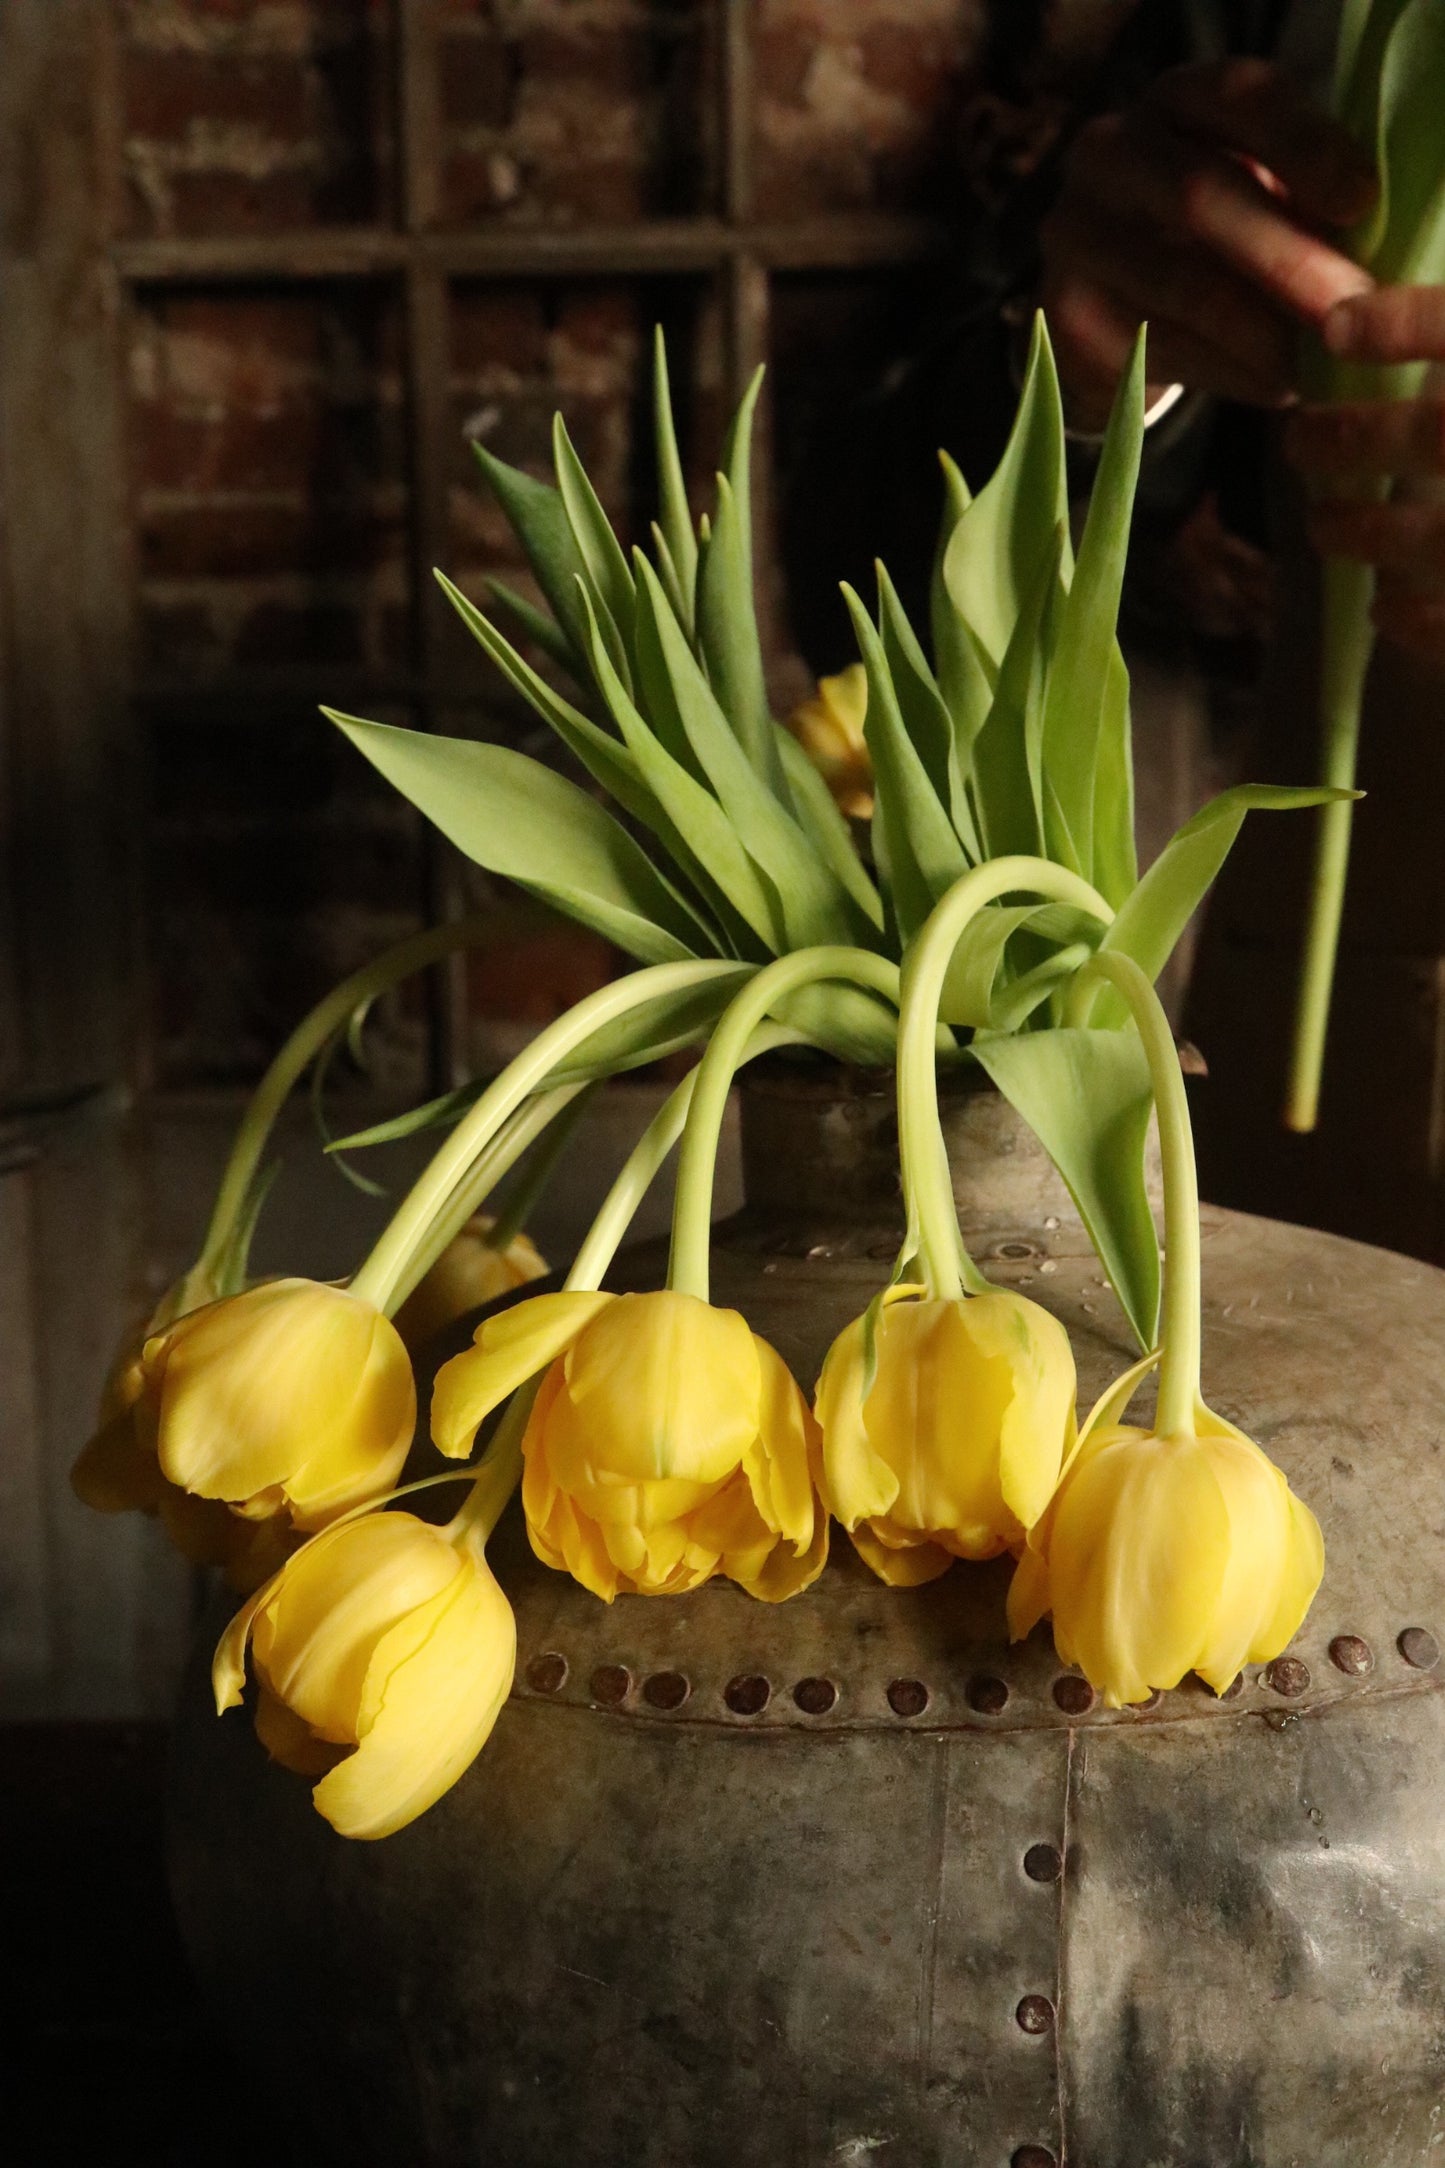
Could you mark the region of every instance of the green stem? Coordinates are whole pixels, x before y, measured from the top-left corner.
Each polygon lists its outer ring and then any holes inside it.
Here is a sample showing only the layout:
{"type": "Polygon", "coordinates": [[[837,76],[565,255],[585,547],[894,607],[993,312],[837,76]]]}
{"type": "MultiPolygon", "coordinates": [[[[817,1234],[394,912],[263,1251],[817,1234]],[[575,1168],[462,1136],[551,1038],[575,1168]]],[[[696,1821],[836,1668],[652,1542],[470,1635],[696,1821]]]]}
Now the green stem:
{"type": "Polygon", "coordinates": [[[546,1029],[496,1078],[423,1171],[352,1282],[351,1290],[389,1314],[396,1307],[396,1288],[410,1258],[478,1154],[509,1115],[542,1084],[551,1071],[598,1030],[652,1001],[740,971],[737,964],[699,961],[651,966],[639,970],[589,996],[546,1029]]]}
{"type": "MultiPolygon", "coordinates": [[[[1289,1129],[1308,1134],[1316,1127],[1331,1000],[1344,908],[1354,808],[1352,800],[1338,800],[1319,808],[1315,859],[1295,1019],[1285,1116],[1289,1129]]],[[[1374,645],[1371,613],[1375,584],[1372,567],[1333,559],[1323,567],[1321,675],[1322,783],[1352,790],[1356,781],[1362,700],[1374,645]]]]}
{"type": "Polygon", "coordinates": [[[1124,954],[1102,949],[1080,976],[1097,974],[1107,980],[1127,1001],[1147,1056],[1157,1112],[1163,1173],[1166,1270],[1161,1335],[1162,1359],[1155,1429],[1160,1436],[1194,1436],[1201,1381],[1201,1266],[1199,1206],[1195,1153],[1186,1089],[1171,1026],[1156,992],[1142,968],[1124,954]]]}
{"type": "Polygon", "coordinates": [[[474,1474],[472,1489],[459,1511],[442,1532],[451,1540],[484,1547],[523,1474],[522,1442],[540,1379],[533,1379],[518,1389],[513,1395],[474,1474]]]}
{"type": "Polygon", "coordinates": [[[963,1250],[951,1186],[938,1179],[940,1128],[935,1050],[938,1015],[947,973],[959,940],[978,911],[1009,894],[1028,893],[1078,908],[1108,925],[1115,915],[1105,899],[1078,876],[1049,861],[1022,855],[989,861],[961,878],[943,897],[916,938],[904,964],[897,1081],[901,1173],[910,1215],[916,1211],[921,1263],[933,1296],[948,1300],[989,1285],[963,1250]]]}
{"type": "Polygon", "coordinates": [[[361,1004],[461,947],[480,945],[496,936],[495,922],[477,917],[424,931],[399,942],[337,986],[310,1012],[277,1053],[255,1092],[238,1129],[220,1185],[202,1247],[200,1264],[209,1270],[223,1261],[238,1219],[244,1213],[261,1158],[278,1115],[294,1087],[314,1059],[361,1004]]]}
{"type": "Polygon", "coordinates": [[[709,1299],[709,1255],[716,1156],[733,1078],[759,1025],[776,1004],[805,985],[827,979],[843,980],[883,995],[896,1005],[900,990],[899,967],[880,956],[852,947],[816,946],[783,957],[759,971],[723,1013],[699,1066],[679,1161],[668,1285],[673,1290],[709,1299]]]}
{"type": "Polygon", "coordinates": [[[590,1086],[575,1084],[538,1095],[512,1115],[477,1158],[398,1275],[394,1292],[394,1306],[399,1308],[508,1172],[550,1124],[566,1133],[557,1117],[590,1086]]]}

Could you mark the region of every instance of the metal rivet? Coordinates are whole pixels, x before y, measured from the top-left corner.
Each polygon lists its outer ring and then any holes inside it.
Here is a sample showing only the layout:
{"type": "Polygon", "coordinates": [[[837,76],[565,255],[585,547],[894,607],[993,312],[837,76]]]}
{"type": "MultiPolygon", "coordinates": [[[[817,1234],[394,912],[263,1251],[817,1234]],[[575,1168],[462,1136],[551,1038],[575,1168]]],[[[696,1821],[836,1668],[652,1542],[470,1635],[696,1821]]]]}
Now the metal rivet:
{"type": "Polygon", "coordinates": [[[966,1690],[966,1699],[970,1708],[976,1712],[991,1716],[1002,1713],[1009,1700],[1009,1687],[1001,1680],[991,1675],[979,1675],[969,1680],[966,1690]]]}
{"type": "Polygon", "coordinates": [[[735,1714],[741,1716],[753,1716],[761,1713],[767,1706],[771,1697],[771,1685],[767,1679],[759,1675],[739,1675],[731,1680],[724,1690],[724,1699],[727,1707],[735,1714]]]}
{"type": "Polygon", "coordinates": [[[615,1706],[625,1701],[631,1689],[631,1675],[627,1668],[617,1665],[602,1665],[593,1670],[590,1681],[590,1695],[594,1701],[606,1706],[615,1706]]]}
{"type": "Polygon", "coordinates": [[[1022,1997],[1015,2012],[1017,2023],[1022,2031],[1032,2036],[1042,2036],[1051,2030],[1054,2022],[1054,2009],[1049,1999],[1042,1995],[1032,1994],[1022,1997]]]}
{"type": "Polygon", "coordinates": [[[794,1687],[793,1696],[796,1706],[806,1714],[814,1716],[824,1715],[832,1709],[837,1699],[838,1690],[832,1681],[821,1677],[809,1677],[798,1682],[794,1687]]]}
{"type": "Polygon", "coordinates": [[[1264,1673],[1265,1683],[1275,1692],[1286,1698],[1298,1698],[1308,1690],[1311,1682],[1311,1675],[1307,1664],[1297,1657],[1281,1657],[1269,1664],[1264,1673]]]}
{"type": "Polygon", "coordinates": [[[1243,1673],[1239,1673],[1234,1679],[1216,1698],[1223,1700],[1233,1700],[1242,1694],[1246,1683],[1243,1673]]]}
{"type": "Polygon", "coordinates": [[[1053,1697],[1060,1710],[1071,1716],[1082,1716],[1092,1710],[1097,1699],[1095,1691],[1086,1679],[1075,1675],[1064,1675],[1055,1681],[1053,1688],[1053,1697]]]}
{"type": "Polygon", "coordinates": [[[887,1700],[894,1713],[901,1718],[913,1718],[919,1716],[927,1709],[930,1697],[928,1689],[922,1681],[909,1678],[900,1678],[891,1682],[887,1689],[887,1700]]]}
{"type": "Polygon", "coordinates": [[[1360,1636],[1342,1635],[1331,1641],[1329,1653],[1332,1661],[1341,1672],[1351,1676],[1364,1676],[1374,1669],[1373,1653],[1368,1643],[1360,1636]]]}
{"type": "Polygon", "coordinates": [[[1133,1713],[1138,1714],[1148,1713],[1157,1709],[1162,1703],[1163,1695],[1161,1690],[1153,1689],[1142,1701],[1128,1705],[1133,1713]]]}
{"type": "Polygon", "coordinates": [[[1011,2168],[1057,2168],[1056,2155],[1046,2147],[1031,2144],[1023,2146],[1016,2150],[1012,2157],[1011,2168]]]}
{"type": "Polygon", "coordinates": [[[1438,1665],[1440,1653],[1436,1638],[1426,1630],[1417,1627],[1404,1630],[1398,1638],[1399,1652],[1407,1664],[1418,1670],[1432,1670],[1438,1665]]]}
{"type": "Polygon", "coordinates": [[[661,1710],[672,1710],[681,1706],[689,1696],[690,1686],[685,1676],[675,1671],[663,1671],[649,1676],[642,1687],[643,1697],[651,1707],[661,1710]]]}
{"type": "Polygon", "coordinates": [[[559,1691],[565,1683],[568,1675],[568,1665],[564,1656],[557,1652],[545,1652],[533,1657],[527,1668],[526,1677],[528,1685],[536,1692],[550,1694],[559,1691]]]}
{"type": "Polygon", "coordinates": [[[1001,1260],[1027,1261],[1036,1257],[1040,1254],[1036,1247],[1026,1242],[1005,1242],[997,1246],[995,1254],[1001,1260]]]}
{"type": "Polygon", "coordinates": [[[1059,1881],[1063,1872],[1063,1860],[1059,1849],[1050,1843],[1039,1843],[1029,1848],[1024,1857],[1024,1870],[1027,1876],[1036,1883],[1051,1884],[1059,1881]]]}

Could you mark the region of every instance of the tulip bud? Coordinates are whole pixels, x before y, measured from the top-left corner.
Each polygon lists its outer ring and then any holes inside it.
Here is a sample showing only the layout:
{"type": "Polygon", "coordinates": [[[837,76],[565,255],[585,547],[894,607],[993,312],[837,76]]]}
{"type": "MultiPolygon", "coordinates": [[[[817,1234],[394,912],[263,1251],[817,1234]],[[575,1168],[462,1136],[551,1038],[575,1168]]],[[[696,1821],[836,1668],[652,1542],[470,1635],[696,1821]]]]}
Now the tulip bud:
{"type": "Polygon", "coordinates": [[[1317,1521],[1266,1455],[1231,1424],[1201,1408],[1195,1436],[1159,1436],[1128,1426],[1103,1425],[1087,1434],[1030,1540],[1008,1596],[1010,1629],[1020,1639],[1051,1608],[1058,1654],[1080,1668],[1112,1708],[1142,1701],[1155,1689],[1172,1689],[1191,1669],[1222,1693],[1246,1664],[1269,1662],[1288,1645],[1308,1611],[1323,1573],[1323,1544],[1317,1521]]]}
{"type": "Polygon", "coordinates": [[[815,696],[800,704],[787,718],[787,726],[822,775],[840,811],[852,818],[869,819],[873,810],[873,767],[864,732],[868,698],[867,673],[863,663],[854,663],[837,675],[820,678],[815,696]]]}
{"type": "Polygon", "coordinates": [[[257,1685],[256,1732],[273,1758],[300,1774],[319,1778],[312,1795],[318,1810],[341,1835],[370,1840],[391,1834],[424,1812],[459,1778],[485,1743],[512,1685],[516,1652],[515,1617],[477,1541],[429,1525],[406,1513],[380,1511],[327,1530],[301,1549],[232,1624],[217,1651],[213,1674],[218,1711],[237,1704],[243,1693],[246,1639],[250,1636],[257,1685]]]}
{"type": "Polygon", "coordinates": [[[1029,1527],[1045,1507],[1074,1436],[1075,1367],[1066,1332],[1048,1311],[1003,1289],[951,1300],[928,1299],[918,1287],[890,1289],[875,1320],[872,1382],[868,1377],[867,1319],[849,1324],[830,1350],[819,1381],[816,1412],[823,1432],[823,1494],[869,1566],[892,1586],[916,1585],[943,1573],[956,1557],[982,1560],[1022,1546],[1029,1527]]]}
{"type": "Polygon", "coordinates": [[[297,1528],[315,1528],[395,1485],[416,1424],[411,1365],[395,1328],[374,1307],[344,1290],[294,1278],[261,1284],[191,1313],[146,1342],[141,1359],[144,1382],[136,1417],[152,1425],[159,1470],[169,1482],[199,1498],[223,1501],[250,1519],[285,1513],[297,1528]]]}
{"type": "Polygon", "coordinates": [[[401,1306],[393,1322],[408,1350],[416,1351],[458,1319],[547,1274],[549,1267],[524,1232],[499,1250],[488,1239],[495,1222],[485,1215],[476,1215],[454,1239],[401,1306]]]}
{"type": "Polygon", "coordinates": [[[801,1394],[775,1350],[752,1333],[741,1316],[680,1292],[639,1295],[564,1294],[534,1298],[482,1324],[475,1347],[444,1365],[437,1379],[431,1427],[442,1452],[465,1453],[481,1419],[522,1381],[547,1366],[523,1437],[523,1497],[533,1549],[548,1565],[565,1570],[607,1602],[621,1590],[645,1594],[683,1593],[721,1572],[764,1600],[783,1600],[815,1580],[827,1557],[827,1520],[816,1491],[817,1431],[801,1394]]]}

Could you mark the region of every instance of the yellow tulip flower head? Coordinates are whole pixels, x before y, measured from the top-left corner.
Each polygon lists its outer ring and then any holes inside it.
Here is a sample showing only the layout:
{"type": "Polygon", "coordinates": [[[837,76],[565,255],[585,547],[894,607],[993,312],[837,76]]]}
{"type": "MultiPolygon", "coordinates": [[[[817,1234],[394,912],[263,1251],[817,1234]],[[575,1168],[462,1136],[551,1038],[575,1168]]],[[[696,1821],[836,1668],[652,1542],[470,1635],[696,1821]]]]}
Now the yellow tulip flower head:
{"type": "Polygon", "coordinates": [[[582,1292],[539,1296],[481,1324],[475,1346],[444,1365],[436,1380],[432,1434],[443,1454],[464,1456],[485,1416],[518,1386],[545,1370],[523,1438],[523,1500],[533,1549],[548,1565],[565,1570],[607,1602],[619,1592],[674,1595],[722,1573],[764,1600],[780,1601],[812,1583],[827,1558],[827,1518],[817,1495],[817,1433],[805,1401],[779,1356],[735,1313],[678,1292],[613,1296],[582,1292]]]}
{"type": "Polygon", "coordinates": [[[392,1834],[426,1810],[458,1779],[484,1745],[512,1685],[516,1651],[515,1616],[487,1562],[482,1544],[399,1512],[376,1512],[328,1529],[305,1545],[237,1616],[218,1648],[212,1674],[218,1712],[241,1702],[249,1637],[257,1683],[256,1732],[273,1758],[301,1774],[318,1778],[312,1797],[318,1810],[341,1835],[369,1840],[392,1834]]]}
{"type": "Polygon", "coordinates": [[[1074,1437],[1075,1367],[1067,1335],[1057,1320],[1035,1303],[1004,1289],[950,1299],[930,1299],[924,1287],[901,1285],[888,1290],[875,1313],[870,1379],[868,1319],[857,1319],[837,1338],[824,1364],[817,1393],[826,1501],[872,1569],[891,1586],[914,1586],[942,1574],[956,1558],[985,1559],[1022,1546],[1028,1528],[1044,1509],[1074,1437]]]}
{"type": "Polygon", "coordinates": [[[1161,1435],[1109,1422],[1089,1429],[1030,1540],[1008,1596],[1011,1633],[1019,1639],[1051,1608],[1057,1649],[1064,1661],[1077,1664],[1111,1708],[1141,1702],[1155,1689],[1171,1689],[1192,1669],[1222,1694],[1246,1663],[1266,1663],[1287,1647],[1310,1607],[1323,1573],[1323,1543],[1316,1517],[1291,1491],[1282,1472],[1243,1433],[1201,1405],[1193,1435],[1161,1435]]]}
{"type": "Polygon", "coordinates": [[[495,1301],[547,1273],[548,1265],[524,1232],[499,1249],[489,1239],[495,1223],[487,1215],[476,1215],[450,1244],[398,1310],[394,1323],[408,1349],[416,1351],[460,1317],[495,1301]]]}
{"type": "Polygon", "coordinates": [[[191,1313],[146,1341],[141,1357],[143,1381],[133,1420],[148,1424],[162,1477],[196,1498],[223,1501],[239,1513],[257,1520],[284,1513],[297,1528],[314,1529],[395,1485],[415,1426],[415,1390],[409,1357],[393,1325],[373,1305],[340,1289],[297,1278],[264,1283],[191,1313]]]}
{"type": "Polygon", "coordinates": [[[797,706],[787,719],[787,725],[824,778],[837,805],[846,816],[866,820],[872,815],[874,798],[872,759],[863,733],[868,701],[867,673],[863,663],[854,663],[837,675],[820,678],[815,696],[797,706]]]}

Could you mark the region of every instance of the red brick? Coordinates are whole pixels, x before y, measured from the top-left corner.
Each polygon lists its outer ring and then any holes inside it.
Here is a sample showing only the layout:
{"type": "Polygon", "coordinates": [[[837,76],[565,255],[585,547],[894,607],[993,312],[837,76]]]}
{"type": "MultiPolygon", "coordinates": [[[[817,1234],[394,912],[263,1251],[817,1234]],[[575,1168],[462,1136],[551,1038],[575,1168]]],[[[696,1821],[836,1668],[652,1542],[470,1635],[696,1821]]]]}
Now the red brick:
{"type": "Polygon", "coordinates": [[[308,171],[285,170],[258,176],[222,171],[177,172],[168,179],[169,229],[179,236],[223,236],[297,230],[316,224],[362,222],[372,213],[374,190],[370,175],[356,165],[323,177],[308,171]]]}
{"type": "Polygon", "coordinates": [[[514,117],[519,83],[520,57],[515,44],[494,33],[481,37],[449,37],[441,41],[439,70],[442,119],[445,126],[458,129],[508,126],[514,117]]]}
{"type": "Polygon", "coordinates": [[[905,25],[893,24],[865,34],[860,42],[864,77],[871,86],[900,98],[916,115],[924,127],[951,100],[963,59],[959,39],[937,31],[910,32],[905,25]]]}
{"type": "Polygon", "coordinates": [[[454,371],[463,374],[501,370],[521,375],[539,370],[545,363],[546,325],[541,293],[535,289],[464,286],[455,293],[451,319],[451,348],[454,371]]]}
{"type": "Polygon", "coordinates": [[[467,958],[467,1003],[472,1014],[546,1025],[587,995],[609,982],[617,972],[617,953],[609,944],[577,927],[561,924],[520,935],[495,949],[470,951],[467,958]]]}
{"type": "Polygon", "coordinates": [[[139,524],[142,576],[154,578],[236,577],[301,567],[314,572],[370,570],[401,557],[401,522],[399,513],[314,499],[289,505],[166,506],[143,509],[139,524]]]}
{"type": "Polygon", "coordinates": [[[302,66],[277,58],[234,58],[191,51],[131,52],[125,66],[125,122],[128,132],[154,139],[184,140],[197,118],[211,122],[259,124],[273,138],[294,142],[316,125],[314,86],[302,66]]]}
{"type": "Polygon", "coordinates": [[[809,68],[817,45],[816,37],[806,29],[793,23],[761,28],[756,39],[755,79],[767,103],[801,104],[809,68]]]}

